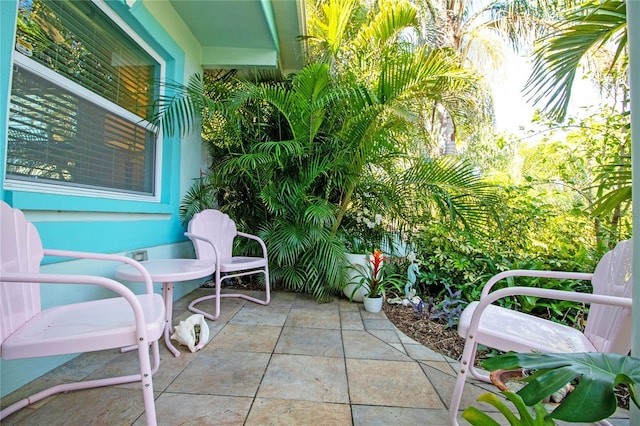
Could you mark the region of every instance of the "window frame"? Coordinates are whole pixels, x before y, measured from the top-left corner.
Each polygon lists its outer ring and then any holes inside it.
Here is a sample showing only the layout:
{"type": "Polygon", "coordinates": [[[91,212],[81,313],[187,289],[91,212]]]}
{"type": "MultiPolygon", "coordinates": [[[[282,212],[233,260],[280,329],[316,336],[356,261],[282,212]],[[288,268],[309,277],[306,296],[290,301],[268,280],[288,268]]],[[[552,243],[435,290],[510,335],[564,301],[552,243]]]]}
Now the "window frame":
{"type": "MultiPolygon", "coordinates": [[[[3,189],[9,191],[17,191],[56,195],[77,196],[118,200],[139,201],[160,203],[162,192],[162,171],[164,138],[160,129],[133,113],[62,75],[17,51],[13,45],[12,52],[12,67],[19,66],[27,70],[38,74],[43,78],[58,86],[75,94],[79,97],[96,105],[138,126],[143,127],[155,133],[155,153],[153,174],[154,178],[153,194],[146,194],[134,193],[106,188],[90,188],[78,186],[57,185],[56,183],[40,183],[35,180],[12,179],[6,172],[7,158],[4,158],[3,189]]],[[[166,73],[166,61],[118,15],[101,0],[87,0],[97,7],[120,29],[159,64],[159,80],[164,81],[166,73]]],[[[159,95],[163,96],[164,90],[163,85],[159,85],[159,95]]],[[[11,102],[11,84],[8,96],[8,108],[11,102]]],[[[4,127],[8,131],[8,121],[4,127]]]]}

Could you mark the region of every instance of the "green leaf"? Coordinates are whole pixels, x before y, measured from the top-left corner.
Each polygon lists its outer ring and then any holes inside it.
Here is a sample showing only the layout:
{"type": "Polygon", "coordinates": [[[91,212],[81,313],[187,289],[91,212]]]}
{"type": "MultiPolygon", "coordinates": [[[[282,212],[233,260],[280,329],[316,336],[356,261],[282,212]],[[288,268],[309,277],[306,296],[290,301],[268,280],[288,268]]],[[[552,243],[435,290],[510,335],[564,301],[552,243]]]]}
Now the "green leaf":
{"type": "MultiPolygon", "coordinates": [[[[501,413],[511,426],[543,426],[554,425],[553,420],[547,418],[547,412],[541,403],[536,404],[534,407],[533,415],[520,396],[512,392],[502,392],[502,395],[515,406],[520,416],[520,419],[512,412],[508,405],[495,394],[491,393],[485,393],[478,398],[478,401],[486,403],[494,407],[501,413]]],[[[463,412],[462,417],[474,426],[493,426],[501,424],[489,416],[475,407],[469,407],[463,412]]]]}
{"type": "Polygon", "coordinates": [[[640,359],[611,353],[540,354],[536,353],[526,354],[509,352],[510,353],[484,361],[482,365],[490,370],[523,368],[536,371],[534,375],[526,380],[530,382],[517,393],[527,405],[531,406],[543,400],[561,388],[570,381],[579,379],[574,391],[567,396],[550,415],[550,417],[570,422],[595,422],[611,416],[617,408],[614,387],[621,382],[627,384],[632,395],[636,394],[635,386],[640,382],[640,359]]]}
{"type": "Polygon", "coordinates": [[[476,426],[500,426],[500,424],[486,414],[475,407],[469,407],[464,410],[461,417],[468,421],[471,425],[476,426]]]}

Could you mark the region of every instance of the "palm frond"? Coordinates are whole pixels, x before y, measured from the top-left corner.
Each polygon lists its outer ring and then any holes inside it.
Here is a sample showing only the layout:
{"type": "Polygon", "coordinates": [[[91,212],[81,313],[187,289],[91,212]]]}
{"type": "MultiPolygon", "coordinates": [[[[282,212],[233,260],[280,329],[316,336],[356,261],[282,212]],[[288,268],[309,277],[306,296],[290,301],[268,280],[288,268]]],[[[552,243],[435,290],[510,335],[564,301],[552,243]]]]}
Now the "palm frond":
{"type": "Polygon", "coordinates": [[[626,45],[626,6],[624,1],[607,0],[600,4],[589,3],[570,12],[567,16],[568,24],[543,39],[535,51],[532,72],[525,86],[525,94],[535,103],[544,103],[543,108],[550,116],[558,120],[563,120],[566,115],[572,88],[579,65],[584,57],[595,49],[604,48],[609,41],[617,44],[615,59],[619,58],[626,45]]]}
{"type": "Polygon", "coordinates": [[[161,128],[164,134],[170,136],[183,136],[194,131],[199,129],[203,111],[207,107],[215,108],[214,101],[205,95],[201,76],[196,74],[191,76],[186,86],[179,84],[168,82],[163,82],[164,90],[164,95],[159,96],[155,101],[154,110],[152,121],[156,126],[161,128]]]}
{"type": "Polygon", "coordinates": [[[417,10],[413,5],[407,2],[382,2],[378,11],[367,25],[362,26],[352,43],[353,49],[357,52],[370,52],[372,47],[376,48],[384,46],[385,44],[397,42],[399,34],[408,27],[418,27],[417,10]]]}

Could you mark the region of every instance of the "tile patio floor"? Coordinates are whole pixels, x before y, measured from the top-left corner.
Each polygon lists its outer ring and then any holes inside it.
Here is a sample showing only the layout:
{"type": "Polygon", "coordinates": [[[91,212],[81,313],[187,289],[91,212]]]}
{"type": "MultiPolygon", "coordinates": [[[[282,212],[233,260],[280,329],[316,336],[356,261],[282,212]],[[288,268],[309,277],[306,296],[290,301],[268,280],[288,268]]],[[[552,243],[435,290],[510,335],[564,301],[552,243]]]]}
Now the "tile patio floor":
{"type": "MultiPolygon", "coordinates": [[[[373,314],[363,310],[362,305],[337,299],[327,304],[317,304],[309,296],[276,291],[267,307],[236,299],[223,299],[221,317],[216,321],[208,321],[212,337],[208,345],[194,354],[180,346],[181,357],[174,358],[161,342],[161,366],[153,378],[158,423],[165,425],[448,425],[447,405],[454,385],[457,363],[438,354],[417,343],[396,329],[383,313],[373,314]]],[[[142,396],[138,383],[129,384],[57,395],[25,408],[3,420],[2,425],[144,425],[142,396]]],[[[44,384],[84,378],[135,372],[135,352],[106,351],[78,357],[2,399],[3,407],[26,394],[42,389],[44,384]]],[[[188,302],[212,290],[201,288],[174,303],[174,324],[190,315],[187,309],[188,302]]],[[[485,384],[474,385],[468,384],[462,406],[479,405],[474,399],[493,387],[485,384]]],[[[614,425],[628,425],[625,412],[614,425]]]]}

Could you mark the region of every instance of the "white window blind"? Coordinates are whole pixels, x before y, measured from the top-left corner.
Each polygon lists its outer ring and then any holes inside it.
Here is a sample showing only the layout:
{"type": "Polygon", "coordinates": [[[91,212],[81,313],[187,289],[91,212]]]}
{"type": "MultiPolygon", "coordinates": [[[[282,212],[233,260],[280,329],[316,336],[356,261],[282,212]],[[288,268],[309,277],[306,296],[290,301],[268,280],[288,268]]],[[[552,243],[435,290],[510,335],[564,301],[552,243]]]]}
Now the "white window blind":
{"type": "Polygon", "coordinates": [[[60,1],[31,0],[20,2],[15,60],[10,103],[6,179],[52,185],[150,195],[155,193],[156,135],[148,121],[156,89],[154,84],[159,74],[159,64],[95,5],[89,1],[60,1]]]}

